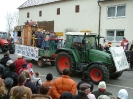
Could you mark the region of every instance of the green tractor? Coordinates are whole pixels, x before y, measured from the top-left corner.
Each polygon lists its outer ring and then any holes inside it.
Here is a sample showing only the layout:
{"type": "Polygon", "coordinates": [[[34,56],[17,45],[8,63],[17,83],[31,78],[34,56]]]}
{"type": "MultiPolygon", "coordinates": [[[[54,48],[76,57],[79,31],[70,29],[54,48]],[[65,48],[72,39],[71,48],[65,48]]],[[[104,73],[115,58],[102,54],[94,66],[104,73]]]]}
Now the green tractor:
{"type": "Polygon", "coordinates": [[[98,37],[97,35],[93,33],[89,33],[73,32],[70,32],[66,33],[66,39],[65,43],[64,48],[58,49],[56,51],[57,56],[56,59],[55,64],[58,72],[61,74],[63,69],[65,68],[69,68],[70,70],[70,74],[73,74],[77,72],[81,73],[88,70],[90,78],[93,83],[97,84],[101,81],[106,81],[110,78],[116,79],[122,75],[122,71],[118,72],[116,72],[116,68],[111,54],[109,54],[103,51],[98,50],[98,46],[97,41],[98,43],[98,37]]]}

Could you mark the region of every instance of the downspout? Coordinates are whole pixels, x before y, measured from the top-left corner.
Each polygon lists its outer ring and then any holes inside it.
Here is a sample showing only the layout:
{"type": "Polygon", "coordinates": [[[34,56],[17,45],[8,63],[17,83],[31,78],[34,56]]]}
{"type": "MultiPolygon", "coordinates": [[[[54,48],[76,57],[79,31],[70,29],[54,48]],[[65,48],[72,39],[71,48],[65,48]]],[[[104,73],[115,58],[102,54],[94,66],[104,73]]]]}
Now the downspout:
{"type": "Polygon", "coordinates": [[[98,0],[99,11],[99,15],[98,28],[98,51],[99,49],[100,39],[100,35],[101,23],[101,9],[100,0],[98,0]]]}

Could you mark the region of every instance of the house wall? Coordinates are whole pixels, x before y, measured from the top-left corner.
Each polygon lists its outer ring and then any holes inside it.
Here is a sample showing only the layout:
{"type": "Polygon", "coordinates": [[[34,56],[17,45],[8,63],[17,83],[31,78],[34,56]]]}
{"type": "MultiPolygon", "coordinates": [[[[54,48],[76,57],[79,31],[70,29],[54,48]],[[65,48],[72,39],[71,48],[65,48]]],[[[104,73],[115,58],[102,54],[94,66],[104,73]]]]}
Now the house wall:
{"type": "MultiPolygon", "coordinates": [[[[100,3],[102,8],[101,19],[101,30],[102,36],[103,34],[106,38],[106,31],[110,29],[120,29],[125,30],[124,34],[125,38],[129,40],[130,44],[133,39],[132,34],[133,36],[133,27],[132,29],[133,25],[133,20],[132,22],[133,18],[133,11],[130,10],[133,9],[133,0],[115,0],[113,1],[104,2],[100,3]],[[119,5],[120,4],[126,4],[126,17],[120,18],[108,18],[107,15],[107,6],[119,5]]],[[[120,42],[113,42],[113,46],[120,45],[120,42]]],[[[106,43],[108,43],[107,41],[106,43]]]]}
{"type": "Polygon", "coordinates": [[[25,20],[31,20],[31,19],[35,21],[49,21],[54,20],[54,31],[57,32],[63,32],[67,29],[72,29],[76,31],[85,30],[91,30],[93,32],[98,33],[98,14],[99,10],[97,2],[97,0],[67,0],[69,1],[57,2],[53,3],[39,6],[32,7],[21,9],[19,11],[20,18],[19,23],[19,25],[25,24],[23,23],[27,21],[25,20]],[[75,6],[78,5],[80,6],[80,11],[79,13],[75,13],[75,6]],[[57,8],[60,8],[60,15],[57,15],[57,8]],[[39,11],[41,11],[42,9],[42,17],[39,17],[39,11]],[[30,18],[27,18],[27,12],[30,12],[30,18]]]}

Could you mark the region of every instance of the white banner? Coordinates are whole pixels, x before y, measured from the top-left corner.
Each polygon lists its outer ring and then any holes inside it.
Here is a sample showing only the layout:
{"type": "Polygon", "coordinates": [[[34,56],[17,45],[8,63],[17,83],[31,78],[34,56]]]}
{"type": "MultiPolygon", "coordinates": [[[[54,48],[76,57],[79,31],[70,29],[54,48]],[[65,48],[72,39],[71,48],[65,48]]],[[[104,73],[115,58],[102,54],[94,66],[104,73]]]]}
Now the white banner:
{"type": "Polygon", "coordinates": [[[123,49],[123,47],[110,47],[110,51],[112,55],[114,61],[117,71],[121,71],[129,68],[129,63],[128,65],[127,59],[125,53],[123,49]]]}
{"type": "Polygon", "coordinates": [[[27,46],[23,45],[15,44],[15,54],[17,55],[18,54],[22,54],[22,56],[33,59],[38,60],[38,51],[39,49],[35,47],[27,46]]]}

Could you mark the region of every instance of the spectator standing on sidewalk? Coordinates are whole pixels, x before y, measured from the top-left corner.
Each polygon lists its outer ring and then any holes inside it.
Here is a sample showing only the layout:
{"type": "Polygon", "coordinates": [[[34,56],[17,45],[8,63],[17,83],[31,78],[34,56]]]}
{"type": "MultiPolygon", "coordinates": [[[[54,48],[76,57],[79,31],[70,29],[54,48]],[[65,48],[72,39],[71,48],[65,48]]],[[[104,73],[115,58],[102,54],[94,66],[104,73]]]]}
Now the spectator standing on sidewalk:
{"type": "Polygon", "coordinates": [[[52,82],[53,76],[51,73],[48,73],[46,77],[46,81],[42,83],[44,84],[42,85],[46,85],[49,86],[49,90],[48,94],[52,97],[52,92],[51,92],[53,81],[52,82]]]}
{"type": "Polygon", "coordinates": [[[74,96],[74,99],[90,99],[86,96],[90,93],[90,87],[92,86],[86,83],[81,83],[83,84],[80,84],[78,92],[78,94],[74,96]]]}
{"type": "Polygon", "coordinates": [[[98,90],[97,91],[93,91],[92,94],[94,94],[96,98],[96,99],[101,95],[107,95],[108,96],[113,94],[107,91],[106,90],[106,83],[103,81],[101,81],[98,85],[98,90]]]}
{"type": "Polygon", "coordinates": [[[18,85],[16,86],[11,88],[10,95],[10,99],[31,99],[32,95],[32,92],[30,88],[24,86],[25,82],[26,82],[26,78],[25,75],[21,74],[18,78],[18,85]],[[17,94],[16,95],[16,93],[17,93],[17,94]]]}
{"type": "Polygon", "coordinates": [[[128,92],[124,89],[120,89],[118,93],[117,99],[128,99],[128,92]]]}
{"type": "Polygon", "coordinates": [[[16,72],[19,76],[20,74],[20,70],[23,64],[26,64],[26,62],[23,58],[21,54],[18,54],[17,57],[18,59],[14,62],[16,66],[16,72]]]}
{"type": "Polygon", "coordinates": [[[90,90],[91,91],[93,91],[93,87],[94,87],[93,83],[90,81],[89,76],[89,72],[88,71],[84,71],[82,75],[83,75],[83,77],[79,83],[78,82],[77,87],[78,91],[79,89],[80,84],[85,83],[87,83],[91,85],[90,90]]]}
{"type": "Polygon", "coordinates": [[[12,60],[11,59],[9,55],[10,54],[6,52],[4,55],[4,56],[0,61],[0,63],[6,67],[6,64],[8,60],[12,60]]]}
{"type": "Polygon", "coordinates": [[[76,82],[70,78],[69,73],[70,73],[69,69],[64,69],[62,75],[62,77],[55,79],[52,86],[52,93],[55,98],[55,99],[59,99],[62,93],[67,91],[72,93],[74,96],[76,93],[76,82]]]}

